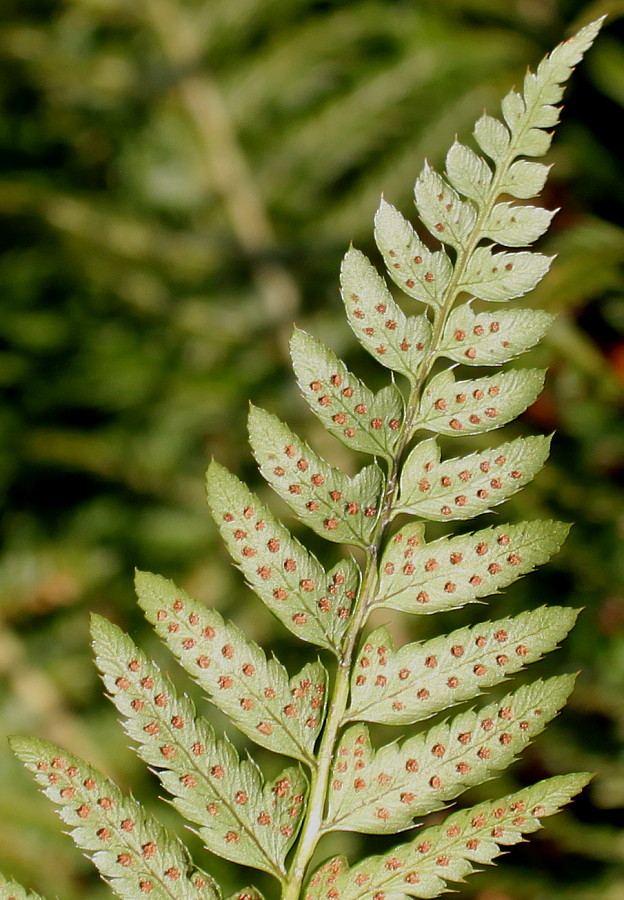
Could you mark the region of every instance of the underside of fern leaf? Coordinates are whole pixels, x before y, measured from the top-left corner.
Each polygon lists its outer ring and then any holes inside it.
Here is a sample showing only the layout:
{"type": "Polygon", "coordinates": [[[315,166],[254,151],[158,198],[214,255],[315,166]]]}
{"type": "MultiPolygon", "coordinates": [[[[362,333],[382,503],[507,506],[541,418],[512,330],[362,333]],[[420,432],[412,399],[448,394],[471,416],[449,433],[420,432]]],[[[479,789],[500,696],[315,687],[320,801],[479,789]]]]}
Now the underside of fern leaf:
{"type": "MultiPolygon", "coordinates": [[[[487,514],[534,478],[547,459],[550,438],[537,436],[494,439],[463,456],[444,455],[440,439],[480,435],[511,422],[536,399],[544,382],[543,370],[501,367],[540,341],[552,318],[544,312],[500,306],[531,291],[549,270],[551,258],[526,249],[544,233],[555,213],[526,203],[542,190],[549,168],[533,159],[547,152],[566,80],[600,30],[597,21],[554,50],[503,102],[503,121],[484,114],[474,126],[475,149],[456,142],[448,153],[444,175],[425,165],[414,186],[419,232],[384,200],[374,222],[377,243],[393,283],[419,304],[417,313],[405,313],[385,279],[359,250],[348,249],[340,274],[348,322],[364,348],[392,373],[387,385],[375,393],[318,339],[296,329],[291,342],[293,365],[303,396],[326,429],[348,447],[374,457],[352,478],[331,465],[271,413],[252,406],[249,422],[251,447],[264,477],[300,520],[325,539],[359,548],[328,571],[245,485],[215,461],[207,479],[209,506],[234,561],[255,593],[294,635],[336,658],[335,675],[312,655],[294,676],[229,622],[160,576],[137,574],[139,603],[161,639],[210,700],[251,741],[288,758],[272,780],[223,738],[129,637],[102,618],[93,621],[94,647],[105,685],[137,750],[212,854],[274,875],[286,900],[396,900],[404,896],[433,898],[536,828],[587,783],[586,774],[552,777],[509,796],[453,812],[382,855],[357,861],[333,856],[314,870],[317,847],[324,835],[341,830],[385,834],[403,831],[504,770],[560,710],[573,687],[573,675],[533,680],[484,702],[482,695],[555,648],[575,622],[575,610],[544,606],[512,617],[489,619],[435,638],[396,647],[386,627],[366,628],[370,610],[387,608],[412,615],[431,615],[489,598],[552,557],[566,537],[568,525],[550,521],[505,523],[480,520],[472,531],[428,540],[427,522],[463,521],[487,514]],[[400,740],[377,746],[366,723],[418,726],[400,740]],[[471,366],[494,368],[472,378],[471,366]]],[[[85,762],[44,742],[18,737],[12,746],[54,803],[72,835],[121,898],[221,898],[219,887],[140,805],[85,762]]],[[[0,898],[36,897],[12,882],[0,881],[0,898]]],[[[260,897],[253,887],[236,892],[238,899],[260,897]]]]}

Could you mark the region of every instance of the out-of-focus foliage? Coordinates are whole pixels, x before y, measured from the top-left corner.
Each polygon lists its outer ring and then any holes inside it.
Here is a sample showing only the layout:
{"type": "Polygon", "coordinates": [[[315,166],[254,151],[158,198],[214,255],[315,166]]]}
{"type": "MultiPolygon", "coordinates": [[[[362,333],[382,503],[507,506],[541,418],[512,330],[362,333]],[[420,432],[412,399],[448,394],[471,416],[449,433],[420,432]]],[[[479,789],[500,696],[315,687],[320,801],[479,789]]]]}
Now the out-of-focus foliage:
{"type": "MultiPolygon", "coordinates": [[[[228,566],[204,507],[202,476],[211,453],[247,478],[254,472],[243,439],[247,397],[287,418],[339,464],[343,451],[308,416],[285,370],[286,341],[293,321],[323,337],[358,370],[366,366],[338,312],[338,263],[350,239],[367,252],[380,191],[409,217],[411,187],[424,155],[437,165],[457,132],[463,139],[483,107],[491,107],[568,30],[607,11],[612,16],[573,84],[551,159],[556,164],[544,205],[564,208],[542,249],[559,257],[533,302],[560,316],[530,364],[551,366],[546,394],[525,415],[532,430],[557,431],[551,465],[515,502],[517,517],[552,516],[577,523],[556,562],[494,600],[497,616],[549,601],[587,607],[570,642],[545,672],[583,668],[571,707],[502,783],[499,793],[540,776],[585,768],[600,773],[582,800],[549,828],[549,838],[511,856],[496,872],[497,893],[489,891],[487,872],[460,895],[481,900],[614,900],[624,893],[624,839],[620,826],[624,795],[624,388],[624,209],[619,132],[624,94],[623,3],[561,0],[5,0],[0,83],[0,209],[4,218],[0,272],[0,378],[6,399],[0,411],[0,487],[4,502],[0,576],[0,731],[39,734],[87,757],[152,804],[155,794],[104,702],[88,653],[87,610],[102,611],[136,634],[142,628],[130,594],[134,564],[176,576],[195,594],[235,617],[255,640],[278,642],[282,656],[289,654],[288,633],[265,615],[228,566]]],[[[5,748],[0,748],[0,870],[51,897],[108,897],[5,748]]],[[[426,626],[407,634],[384,612],[398,641],[427,636],[426,626]]],[[[218,862],[195,853],[204,867],[221,876],[218,862]]],[[[336,841],[336,853],[354,846],[347,834],[336,841]]]]}

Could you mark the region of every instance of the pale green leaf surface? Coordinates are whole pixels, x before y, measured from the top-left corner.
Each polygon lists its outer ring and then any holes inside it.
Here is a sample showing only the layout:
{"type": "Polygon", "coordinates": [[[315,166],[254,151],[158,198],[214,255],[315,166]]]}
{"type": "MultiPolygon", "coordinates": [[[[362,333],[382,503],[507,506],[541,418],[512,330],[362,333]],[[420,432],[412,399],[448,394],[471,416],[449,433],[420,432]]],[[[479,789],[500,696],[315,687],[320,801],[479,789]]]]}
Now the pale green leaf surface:
{"type": "Polygon", "coordinates": [[[260,500],[241,481],[214,460],[208,468],[207,479],[208,504],[227,548],[251,587],[277,618],[297,636],[338,653],[343,634],[348,623],[358,584],[359,572],[354,562],[343,559],[328,574],[313,555],[297,541],[260,500]]]}
{"type": "Polygon", "coordinates": [[[483,513],[502,502],[530,481],[542,467],[549,453],[550,438],[542,436],[531,436],[510,441],[493,449],[477,452],[465,457],[441,461],[441,451],[434,438],[423,441],[414,448],[406,460],[402,474],[399,504],[395,512],[407,512],[436,521],[467,519],[483,513]]]}
{"type": "Polygon", "coordinates": [[[458,289],[478,298],[488,301],[501,302],[517,298],[534,289],[548,271],[553,258],[539,253],[523,251],[515,253],[501,252],[495,254],[490,246],[482,246],[476,248],[468,261],[464,275],[458,289]]]}
{"type": "Polygon", "coordinates": [[[378,628],[368,636],[358,655],[351,680],[351,701],[347,716],[352,721],[361,720],[393,725],[412,724],[474,697],[553,650],[573,627],[578,611],[562,607],[542,607],[512,617],[462,628],[425,642],[409,643],[395,650],[392,638],[385,627],[378,628]]]}
{"type": "Polygon", "coordinates": [[[434,898],[444,891],[448,882],[462,880],[484,864],[491,863],[501,852],[501,846],[519,843],[525,834],[538,830],[542,818],[554,814],[588,783],[590,776],[584,773],[550,778],[495,801],[489,801],[448,816],[443,824],[420,831],[415,839],[381,855],[367,858],[351,868],[344,857],[335,857],[323,865],[310,879],[305,892],[305,900],[318,900],[327,896],[327,890],[331,888],[333,900],[380,900],[381,896],[390,900],[400,900],[404,897],[434,898]]]}
{"type": "Polygon", "coordinates": [[[476,121],[474,132],[474,136],[478,144],[481,148],[495,163],[500,164],[505,160],[509,152],[511,141],[509,131],[501,121],[485,113],[476,121]]]}
{"type": "Polygon", "coordinates": [[[502,426],[515,418],[534,402],[542,391],[546,372],[542,369],[513,369],[493,375],[473,380],[455,381],[453,371],[445,370],[432,378],[423,393],[413,430],[423,429],[437,433],[452,436],[460,432],[466,435],[483,433],[502,426]]]}
{"type": "Polygon", "coordinates": [[[513,89],[503,99],[501,105],[504,119],[512,134],[516,133],[519,125],[526,111],[526,107],[522,96],[513,89]]]}
{"type": "Polygon", "coordinates": [[[543,189],[550,170],[550,166],[527,160],[518,160],[506,169],[500,183],[500,193],[510,195],[518,199],[529,199],[537,196],[543,189]]]}
{"type": "Polygon", "coordinates": [[[376,464],[364,467],[355,477],[351,478],[319,457],[311,448],[278,419],[264,410],[252,406],[249,415],[249,430],[251,446],[263,476],[303,522],[328,540],[366,547],[377,520],[383,484],[383,474],[376,464]]]}
{"type": "Polygon", "coordinates": [[[444,300],[444,295],[452,275],[452,264],[444,249],[432,251],[421,241],[413,227],[396,208],[382,199],[381,203],[375,217],[375,239],[393,281],[408,295],[435,308],[439,308],[444,300]]]}
{"type": "Polygon", "coordinates": [[[375,605],[396,609],[413,614],[429,614],[459,607],[496,593],[536,567],[546,562],[560,549],[569,531],[568,524],[547,520],[500,524],[476,532],[454,536],[447,536],[425,544],[422,523],[407,523],[388,543],[381,560],[380,578],[375,605]]]}
{"type": "Polygon", "coordinates": [[[367,725],[355,725],[348,729],[341,740],[332,770],[332,786],[325,830],[346,830],[367,833],[392,833],[412,826],[414,817],[428,814],[443,807],[446,801],[454,799],[468,787],[483,783],[511,764],[517,756],[560,710],[573,688],[575,675],[563,675],[524,686],[500,700],[476,711],[471,710],[401,743],[394,742],[374,751],[371,745],[367,725]]]}
{"type": "Polygon", "coordinates": [[[522,143],[522,153],[528,156],[537,157],[545,155],[551,146],[553,134],[540,130],[540,128],[530,128],[525,132],[522,143]]]}
{"type": "Polygon", "coordinates": [[[369,353],[383,365],[408,377],[412,382],[431,340],[431,326],[425,315],[406,316],[392,297],[385,282],[370,262],[361,252],[351,248],[344,257],[341,269],[341,288],[348,320],[357,338],[369,353]]]}
{"type": "Polygon", "coordinates": [[[520,247],[529,246],[545,233],[556,212],[536,207],[515,205],[508,201],[504,201],[494,205],[491,212],[483,226],[482,235],[504,246],[513,247],[520,247]]]}
{"type": "Polygon", "coordinates": [[[42,896],[26,889],[16,881],[6,879],[0,872],[0,900],[43,900],[42,896]]]}
{"type": "Polygon", "coordinates": [[[228,716],[236,727],[257,743],[271,750],[308,762],[313,758],[313,747],[324,718],[326,672],[320,662],[306,665],[297,676],[289,679],[286,670],[275,658],[269,659],[258,645],[248,640],[238,627],[225,621],[215,610],[208,609],[164,578],[140,571],[135,578],[139,603],[160,637],[188,672],[207,693],[211,701],[228,716]]]}
{"type": "Polygon", "coordinates": [[[258,767],[250,760],[240,760],[230,741],[217,739],[209,723],[197,715],[193,704],[187,697],[178,695],[170,680],[142,653],[125,633],[104,619],[93,616],[92,627],[96,660],[109,695],[122,716],[125,731],[138,745],[137,752],[157,773],[162,783],[174,798],[173,805],[189,821],[200,826],[198,833],[209,851],[232,861],[264,870],[280,878],[285,874],[284,861],[299,826],[307,785],[301,769],[293,767],[284,770],[270,784],[266,784],[258,767]]]}
{"type": "Polygon", "coordinates": [[[322,422],[327,430],[352,449],[390,459],[399,436],[404,413],[404,404],[398,388],[392,384],[375,393],[366,387],[327,346],[315,338],[295,328],[291,340],[291,353],[295,372],[301,392],[312,410],[322,422]]]}
{"type": "Polygon", "coordinates": [[[431,233],[442,242],[459,249],[466,243],[471,234],[477,219],[476,207],[469,201],[462,200],[459,195],[444,178],[426,164],[423,170],[416,181],[414,192],[416,207],[423,223],[431,233]]]}
{"type": "Polygon", "coordinates": [[[447,176],[452,186],[463,195],[480,204],[486,199],[492,180],[492,171],[486,161],[475,153],[470,148],[455,141],[451,147],[446,157],[446,168],[447,176]]]}
{"type": "Polygon", "coordinates": [[[12,748],[18,757],[34,775],[46,796],[57,806],[60,817],[71,829],[69,833],[77,845],[84,850],[117,895],[125,900],[134,900],[146,894],[155,900],[205,900],[219,900],[220,892],[212,878],[193,864],[184,845],[172,836],[131,797],[124,796],[116,785],[88,763],[46,741],[20,737],[11,739],[12,748]]]}
{"type": "Polygon", "coordinates": [[[543,311],[526,309],[515,309],[500,311],[493,313],[474,313],[469,305],[465,304],[453,310],[447,321],[441,343],[439,354],[465,365],[499,365],[526,351],[540,340],[553,321],[553,316],[543,311]]]}
{"type": "Polygon", "coordinates": [[[246,887],[230,895],[226,900],[264,900],[263,895],[254,887],[246,887]]]}

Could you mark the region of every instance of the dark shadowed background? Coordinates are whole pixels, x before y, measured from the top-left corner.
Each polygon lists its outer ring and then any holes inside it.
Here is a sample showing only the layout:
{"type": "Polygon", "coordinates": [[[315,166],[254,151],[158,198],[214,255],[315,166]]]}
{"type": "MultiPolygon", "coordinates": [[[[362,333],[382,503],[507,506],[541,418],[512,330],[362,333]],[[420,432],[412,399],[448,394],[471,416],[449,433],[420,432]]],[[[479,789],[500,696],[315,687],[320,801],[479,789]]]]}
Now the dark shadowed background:
{"type": "MultiPolygon", "coordinates": [[[[459,894],[475,900],[620,900],[624,895],[624,433],[624,187],[621,149],[624,61],[622,0],[588,3],[571,0],[35,0],[5,0],[1,35],[0,208],[4,221],[0,267],[0,489],[3,499],[0,583],[0,870],[50,897],[99,900],[110,895],[7,749],[4,732],[45,736],[88,758],[145,801],[172,828],[182,829],[173,811],[158,800],[155,782],[132,753],[102,692],[88,649],[89,610],[112,617],[168,668],[174,667],[136,611],[132,591],[133,566],[164,573],[244,626],[249,635],[293,661],[300,652],[243,584],[219,544],[204,503],[203,472],[211,454],[261,490],[244,434],[248,398],[285,418],[337,464],[360,465],[307,415],[288,367],[287,340],[293,321],[322,337],[372,384],[385,378],[358,348],[342,314],[337,285],[338,263],[351,240],[379,261],[372,244],[372,218],[381,194],[411,216],[411,189],[424,157],[439,166],[456,133],[465,141],[484,106],[494,113],[503,94],[571,29],[606,12],[611,18],[568,90],[565,116],[549,159],[555,165],[543,202],[562,209],[541,249],[559,255],[552,272],[528,301],[559,315],[544,344],[523,359],[550,368],[546,391],[516,427],[519,432],[557,432],[550,466],[504,510],[508,518],[555,516],[576,525],[557,561],[490,601],[493,608],[454,614],[430,625],[395,618],[391,623],[400,640],[548,602],[586,607],[572,638],[537,673],[583,669],[570,706],[506,776],[471,793],[487,797],[542,776],[584,768],[599,774],[572,809],[548,824],[546,837],[514,849],[500,868],[474,878],[459,894]]],[[[197,860],[231,889],[264,879],[208,858],[190,835],[197,860]]],[[[331,849],[359,852],[355,838],[338,834],[331,849]]],[[[326,562],[338,550],[309,541],[326,562]]]]}

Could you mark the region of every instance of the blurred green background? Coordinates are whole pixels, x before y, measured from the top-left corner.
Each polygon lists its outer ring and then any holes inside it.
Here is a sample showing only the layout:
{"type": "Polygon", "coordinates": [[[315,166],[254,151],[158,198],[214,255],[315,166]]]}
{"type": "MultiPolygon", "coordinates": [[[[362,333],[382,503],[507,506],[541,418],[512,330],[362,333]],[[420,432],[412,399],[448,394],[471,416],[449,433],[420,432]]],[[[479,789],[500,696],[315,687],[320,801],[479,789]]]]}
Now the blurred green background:
{"type": "MultiPolygon", "coordinates": [[[[268,407],[301,431],[337,464],[358,465],[310,419],[296,391],[285,348],[293,321],[328,341],[367,381],[383,383],[346,326],[336,288],[340,258],[351,240],[374,257],[371,220],[381,194],[411,216],[411,187],[425,156],[439,166],[456,133],[465,140],[484,106],[494,113],[503,94],[571,29],[606,12],[611,15],[598,42],[575,76],[550,161],[555,165],[543,202],[562,209],[541,249],[559,256],[552,272],[529,301],[560,315],[545,343],[522,361],[551,368],[546,392],[510,432],[557,430],[551,464],[502,514],[509,518],[557,516],[576,525],[558,560],[479,609],[424,624],[394,620],[395,633],[404,641],[485,617],[551,602],[587,607],[567,646],[530,673],[583,669],[571,705],[507,775],[472,795],[492,795],[539,777],[580,768],[599,773],[586,794],[537,838],[461,889],[460,897],[488,900],[622,900],[624,896],[624,436],[624,190],[621,143],[624,90],[624,2],[549,0],[7,0],[3,3],[0,135],[2,232],[0,342],[0,489],[3,499],[0,577],[0,870],[52,898],[110,897],[7,749],[4,733],[40,734],[82,754],[133,791],[181,834],[182,824],[158,798],[154,780],[134,757],[102,692],[88,649],[89,610],[114,618],[165,665],[174,668],[136,612],[132,592],[133,566],[167,574],[244,626],[252,637],[293,661],[298,651],[228,564],[204,505],[203,472],[211,454],[261,490],[245,438],[247,399],[268,407]]],[[[209,859],[190,835],[196,858],[232,889],[264,878],[209,859]]],[[[357,852],[356,839],[339,834],[325,852],[357,852]]],[[[339,551],[310,542],[327,563],[339,551]]]]}

